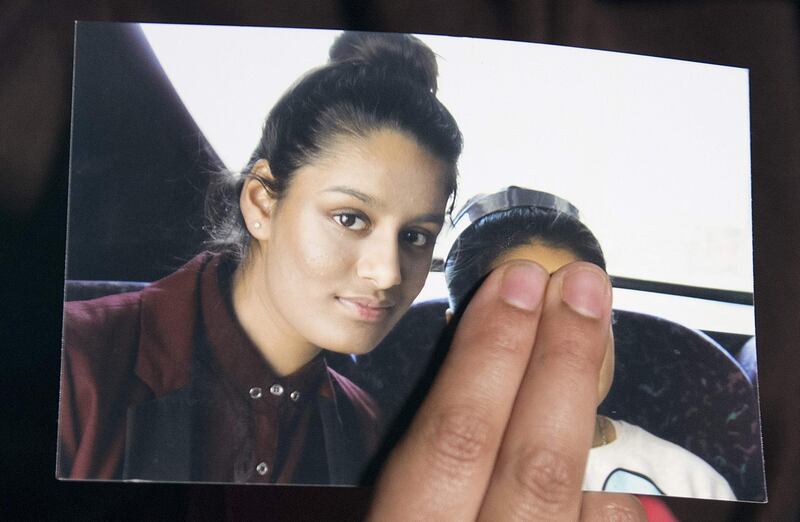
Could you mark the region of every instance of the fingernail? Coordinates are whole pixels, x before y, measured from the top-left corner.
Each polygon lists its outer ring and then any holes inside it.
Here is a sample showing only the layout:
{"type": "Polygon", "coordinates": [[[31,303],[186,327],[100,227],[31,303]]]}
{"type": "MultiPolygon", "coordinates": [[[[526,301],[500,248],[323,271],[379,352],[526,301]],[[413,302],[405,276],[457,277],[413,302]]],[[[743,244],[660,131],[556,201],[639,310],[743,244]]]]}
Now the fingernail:
{"type": "Polygon", "coordinates": [[[508,304],[526,311],[533,311],[538,307],[543,297],[548,277],[547,273],[538,264],[525,262],[523,263],[515,263],[505,269],[500,289],[500,298],[508,304]]]}
{"type": "Polygon", "coordinates": [[[607,305],[609,289],[607,278],[597,270],[586,268],[579,268],[566,274],[562,283],[561,295],[564,302],[572,309],[583,316],[595,319],[601,318],[607,305]]]}

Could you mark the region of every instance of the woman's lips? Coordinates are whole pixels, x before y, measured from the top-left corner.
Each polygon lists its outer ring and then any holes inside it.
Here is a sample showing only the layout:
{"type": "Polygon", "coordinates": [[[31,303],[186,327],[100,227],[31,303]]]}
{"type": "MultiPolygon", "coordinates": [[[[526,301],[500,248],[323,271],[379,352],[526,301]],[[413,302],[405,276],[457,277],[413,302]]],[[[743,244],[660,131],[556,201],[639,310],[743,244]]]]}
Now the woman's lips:
{"type": "Polygon", "coordinates": [[[336,299],[353,317],[359,320],[369,322],[376,322],[385,318],[394,305],[393,303],[386,301],[380,301],[376,299],[365,297],[346,297],[338,296],[336,299]]]}

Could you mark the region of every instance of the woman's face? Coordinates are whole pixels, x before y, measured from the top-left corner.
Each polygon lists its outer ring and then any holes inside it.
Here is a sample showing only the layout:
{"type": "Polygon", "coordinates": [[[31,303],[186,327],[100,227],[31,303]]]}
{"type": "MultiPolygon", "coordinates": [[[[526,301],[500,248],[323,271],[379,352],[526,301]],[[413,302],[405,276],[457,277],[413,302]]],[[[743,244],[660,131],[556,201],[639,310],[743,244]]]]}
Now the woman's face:
{"type": "MultiPolygon", "coordinates": [[[[516,247],[507,251],[493,263],[492,270],[504,262],[515,260],[527,260],[537,262],[551,274],[566,264],[580,260],[573,253],[567,250],[553,247],[534,241],[534,242],[516,247]]],[[[598,389],[598,405],[606,397],[613,381],[614,365],[614,347],[613,332],[609,330],[609,335],[606,352],[600,374],[598,389]]]]}
{"type": "Polygon", "coordinates": [[[445,186],[446,166],[405,133],[386,129],[373,132],[364,138],[348,136],[333,140],[322,156],[296,171],[283,197],[279,201],[268,200],[269,208],[262,239],[257,242],[264,285],[258,291],[283,332],[316,347],[344,353],[364,353],[374,348],[403,315],[422,288],[429,271],[435,239],[442,227],[448,196],[445,186]]]}

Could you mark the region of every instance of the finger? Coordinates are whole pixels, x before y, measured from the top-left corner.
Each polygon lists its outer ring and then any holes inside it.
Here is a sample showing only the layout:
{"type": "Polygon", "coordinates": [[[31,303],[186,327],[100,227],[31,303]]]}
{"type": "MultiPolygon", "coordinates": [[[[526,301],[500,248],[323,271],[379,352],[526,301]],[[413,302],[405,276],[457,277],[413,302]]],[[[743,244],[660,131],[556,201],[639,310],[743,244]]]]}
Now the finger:
{"type": "Polygon", "coordinates": [[[490,275],[473,298],[461,320],[449,352],[431,390],[416,416],[408,432],[390,457],[377,486],[370,516],[372,520],[423,519],[471,520],[477,516],[519,385],[526,368],[536,334],[542,299],[549,275],[540,266],[529,262],[514,262],[499,268],[490,275]]]}
{"type": "Polygon", "coordinates": [[[583,494],[581,508],[581,522],[634,522],[638,521],[647,522],[647,516],[643,506],[636,496],[631,495],[612,493],[588,492],[583,494]]]}
{"type": "Polygon", "coordinates": [[[552,275],[547,289],[537,337],[526,374],[521,384],[481,513],[481,520],[576,520],[580,512],[581,489],[585,466],[594,428],[598,395],[598,378],[605,350],[610,321],[611,293],[607,275],[596,266],[581,262],[568,265],[552,275]]]}

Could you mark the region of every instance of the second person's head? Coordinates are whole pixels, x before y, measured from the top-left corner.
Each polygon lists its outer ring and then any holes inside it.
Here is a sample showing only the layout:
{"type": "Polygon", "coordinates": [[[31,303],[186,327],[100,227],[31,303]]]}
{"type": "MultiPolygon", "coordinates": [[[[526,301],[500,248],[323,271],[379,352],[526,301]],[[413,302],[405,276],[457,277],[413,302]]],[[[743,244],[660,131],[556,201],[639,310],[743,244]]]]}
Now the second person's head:
{"type": "MultiPolygon", "coordinates": [[[[516,187],[509,188],[493,195],[472,198],[459,215],[471,221],[461,232],[451,248],[445,264],[445,272],[450,298],[450,313],[462,313],[481,281],[493,270],[505,262],[520,260],[536,262],[551,274],[573,261],[586,261],[606,270],[605,258],[597,238],[577,217],[577,209],[563,199],[544,193],[516,187]],[[469,209],[478,211],[469,216],[469,209]],[[492,209],[499,202],[499,209],[492,209]]],[[[598,403],[604,399],[612,385],[614,366],[614,350],[613,333],[610,332],[598,388],[598,403]]]]}

